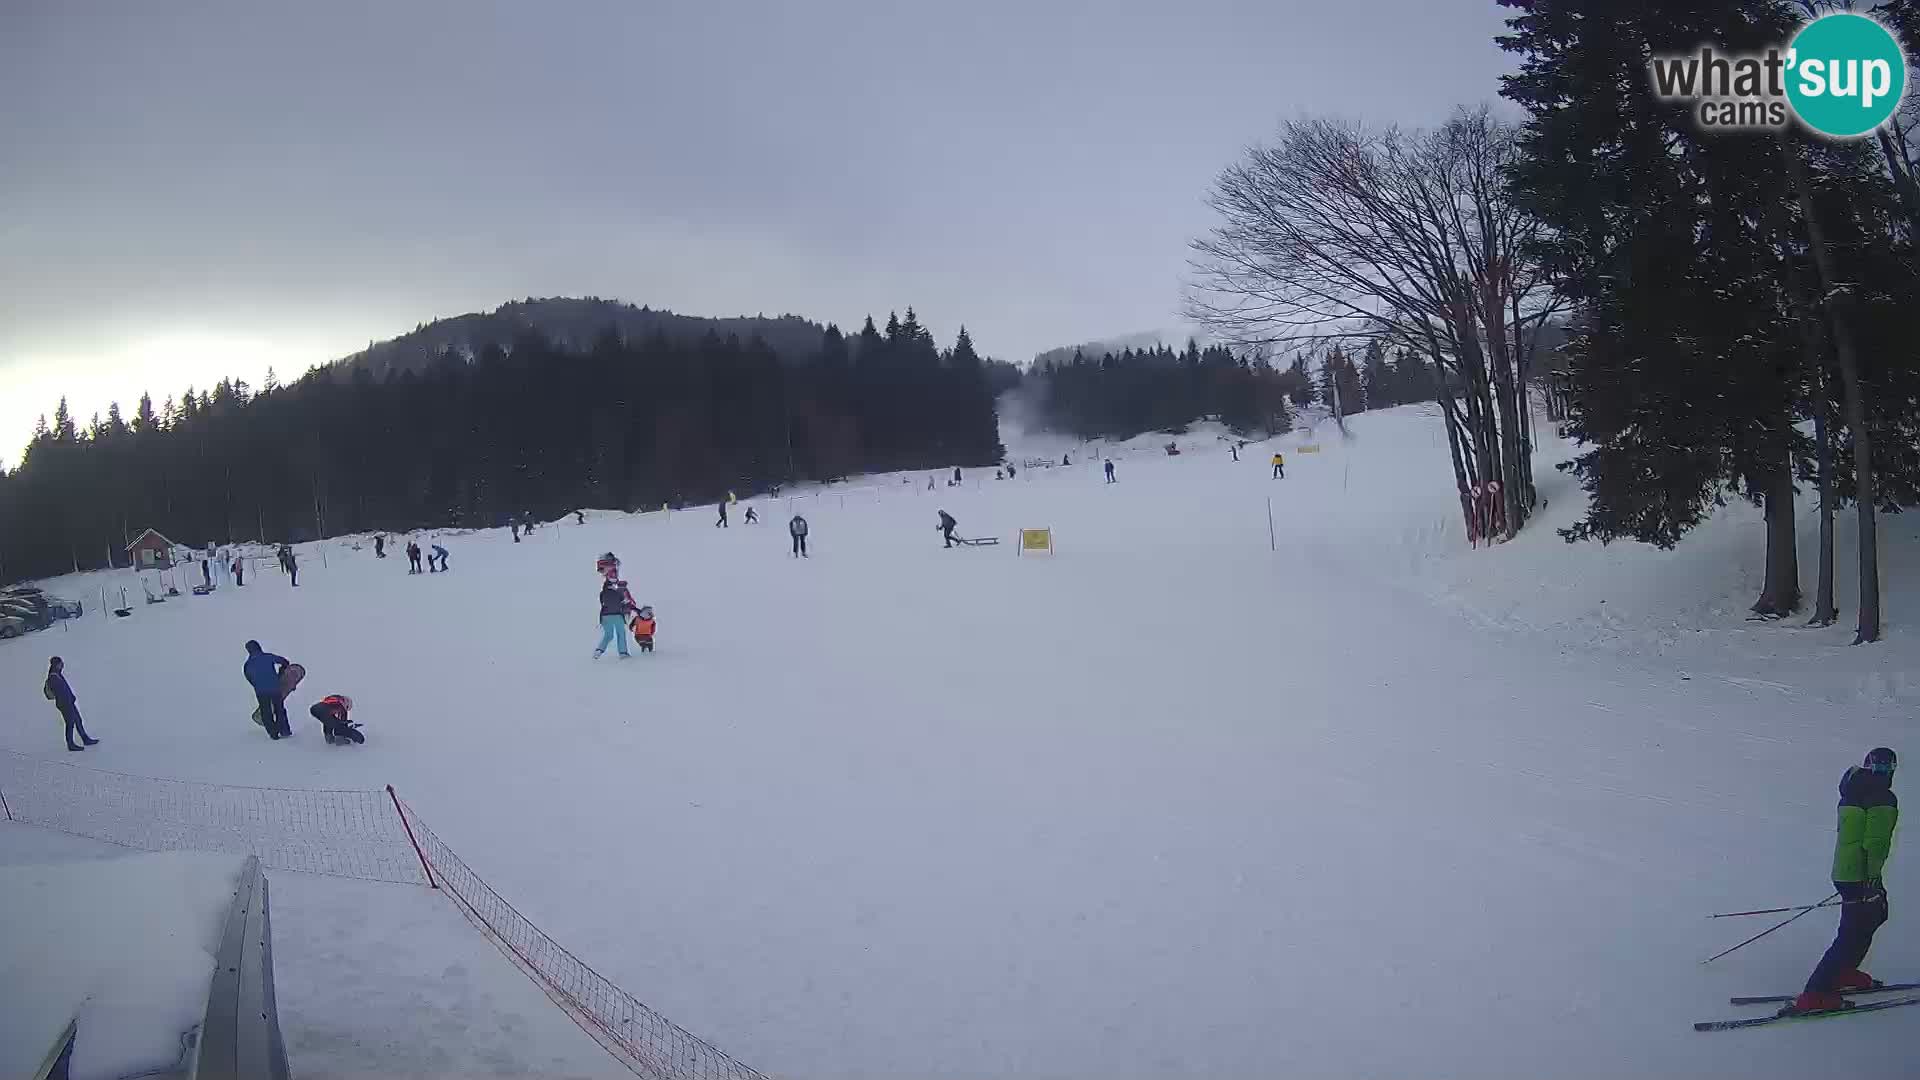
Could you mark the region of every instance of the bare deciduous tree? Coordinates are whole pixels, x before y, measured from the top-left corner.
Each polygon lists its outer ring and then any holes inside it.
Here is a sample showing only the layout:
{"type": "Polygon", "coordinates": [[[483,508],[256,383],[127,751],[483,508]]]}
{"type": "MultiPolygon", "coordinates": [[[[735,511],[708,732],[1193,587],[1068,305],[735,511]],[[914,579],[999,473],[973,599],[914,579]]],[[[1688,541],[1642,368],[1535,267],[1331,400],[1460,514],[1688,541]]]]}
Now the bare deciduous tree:
{"type": "Polygon", "coordinates": [[[1433,361],[1463,513],[1471,537],[1514,536],[1534,506],[1526,378],[1538,329],[1560,306],[1548,274],[1531,253],[1541,225],[1506,197],[1503,172],[1519,152],[1515,131],[1483,109],[1461,111],[1434,131],[1374,130],[1324,119],[1289,122],[1274,145],[1255,147],[1219,177],[1208,201],[1222,221],[1195,243],[1187,314],[1237,344],[1266,346],[1298,354],[1329,344],[1381,340],[1423,353],[1433,361]]]}

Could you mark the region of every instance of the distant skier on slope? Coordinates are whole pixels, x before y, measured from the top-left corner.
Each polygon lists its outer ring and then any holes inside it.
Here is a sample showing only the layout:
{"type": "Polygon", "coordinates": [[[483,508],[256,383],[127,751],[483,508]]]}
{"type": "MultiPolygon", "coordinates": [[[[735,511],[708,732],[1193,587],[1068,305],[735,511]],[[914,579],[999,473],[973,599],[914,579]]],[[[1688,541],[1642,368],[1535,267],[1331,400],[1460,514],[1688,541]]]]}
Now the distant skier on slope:
{"type": "Polygon", "coordinates": [[[939,522],[936,528],[943,533],[946,548],[952,548],[955,543],[955,530],[957,526],[957,520],[943,509],[939,511],[939,522]]]}
{"type": "Polygon", "coordinates": [[[1809,1012],[1846,1008],[1844,992],[1873,989],[1877,981],[1860,969],[1879,927],[1888,919],[1889,909],[1882,874],[1898,819],[1898,802],[1890,787],[1898,759],[1893,750],[1883,747],[1868,752],[1862,766],[1847,769],[1839,786],[1840,801],[1832,880],[1843,902],[1837,934],[1800,994],[1786,1011],[1809,1012]]]}
{"type": "Polygon", "coordinates": [[[436,559],[439,564],[439,571],[444,572],[448,571],[448,550],[436,542],[432,547],[432,553],[429,557],[428,562],[430,569],[436,559]]]}
{"type": "Polygon", "coordinates": [[[715,523],[715,527],[725,528],[729,527],[728,516],[728,502],[722,499],[718,504],[718,517],[715,523]]]}
{"type": "Polygon", "coordinates": [[[807,546],[807,539],[809,532],[809,525],[806,519],[801,515],[796,513],[789,522],[789,530],[792,541],[792,557],[808,557],[807,546]]]}
{"type": "Polygon", "coordinates": [[[746,511],[743,520],[744,524],[753,524],[758,523],[759,519],[755,507],[749,506],[746,511]]]}
{"type": "Polygon", "coordinates": [[[1271,460],[1272,470],[1272,478],[1279,479],[1284,479],[1284,455],[1277,450],[1272,456],[1271,460]]]}
{"type": "Polygon", "coordinates": [[[1116,483],[1115,466],[1112,460],[1108,459],[1104,464],[1105,479],[1108,484],[1116,483]]]}

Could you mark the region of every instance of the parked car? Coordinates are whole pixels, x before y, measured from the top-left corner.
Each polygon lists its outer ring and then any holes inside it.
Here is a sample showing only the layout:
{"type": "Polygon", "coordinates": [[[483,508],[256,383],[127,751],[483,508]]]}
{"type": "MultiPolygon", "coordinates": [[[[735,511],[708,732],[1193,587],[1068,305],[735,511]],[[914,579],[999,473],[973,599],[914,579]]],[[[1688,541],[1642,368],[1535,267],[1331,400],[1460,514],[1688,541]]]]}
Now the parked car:
{"type": "Polygon", "coordinates": [[[26,600],[38,611],[44,611],[49,620],[81,617],[84,609],[80,601],[57,597],[47,593],[35,586],[14,586],[0,591],[0,599],[12,598],[26,600]]]}
{"type": "Polygon", "coordinates": [[[17,637],[29,631],[31,627],[25,619],[5,611],[0,611],[0,639],[17,637]]]}
{"type": "Polygon", "coordinates": [[[37,596],[0,595],[0,615],[10,616],[21,620],[26,630],[38,630],[50,625],[54,621],[50,606],[37,596]]]}

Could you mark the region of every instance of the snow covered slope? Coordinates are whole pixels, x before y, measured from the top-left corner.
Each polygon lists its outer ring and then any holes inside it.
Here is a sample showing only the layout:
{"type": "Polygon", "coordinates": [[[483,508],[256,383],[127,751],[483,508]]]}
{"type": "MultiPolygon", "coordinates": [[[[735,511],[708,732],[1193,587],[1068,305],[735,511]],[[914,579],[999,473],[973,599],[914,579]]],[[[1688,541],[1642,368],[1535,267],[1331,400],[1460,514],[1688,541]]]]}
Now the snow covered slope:
{"type": "MultiPolygon", "coordinates": [[[[1288,479],[1269,480],[1264,445],[1234,460],[1210,435],[1181,436],[1182,456],[1131,446],[1109,486],[1091,454],[1005,482],[971,469],[962,488],[886,476],[757,504],[765,524],[715,529],[711,510],[567,520],[515,545],[503,530],[450,537],[451,573],[419,576],[340,544],[306,552],[298,590],[270,571],[248,584],[0,644],[0,687],[13,703],[0,746],[116,770],[228,783],[367,788],[390,781],[483,876],[554,937],[646,1002],[746,1062],[781,1077],[1893,1077],[1920,1071],[1910,1018],[1897,1012],[1749,1033],[1699,1035],[1689,1022],[1729,1014],[1727,995],[1797,990],[1832,930],[1823,912],[1706,968],[1696,962],[1758,928],[1705,921],[1710,912],[1824,897],[1835,783],[1869,746],[1910,744],[1915,641],[1900,617],[1917,545],[1904,518],[1889,522],[1890,641],[1846,650],[1846,634],[1740,620],[1760,570],[1751,517],[1733,507],[1675,552],[1565,545],[1550,530],[1577,513],[1578,493],[1542,462],[1545,519],[1514,545],[1465,551],[1438,419],[1417,407],[1351,418],[1352,440],[1324,431],[1286,436],[1288,479]],[[595,661],[595,556],[613,548],[660,621],[657,654],[595,661]],[[307,665],[291,743],[270,743],[248,722],[241,645],[249,636],[307,665]],[[38,681],[50,652],[62,654],[99,747],[67,756],[38,681]],[[354,696],[368,745],[326,747],[304,706],[330,691],[354,696]],[[1000,547],[943,551],[934,524],[940,507],[1000,547]],[[796,508],[812,521],[812,559],[790,559],[783,523],[796,508]],[[1015,556],[1014,529],[1053,527],[1057,555],[1015,556]]],[[[1873,955],[1883,977],[1920,976],[1920,947],[1897,913],[1873,955]]],[[[1888,884],[1898,898],[1920,887],[1920,853],[1897,841],[1888,884]]]]}

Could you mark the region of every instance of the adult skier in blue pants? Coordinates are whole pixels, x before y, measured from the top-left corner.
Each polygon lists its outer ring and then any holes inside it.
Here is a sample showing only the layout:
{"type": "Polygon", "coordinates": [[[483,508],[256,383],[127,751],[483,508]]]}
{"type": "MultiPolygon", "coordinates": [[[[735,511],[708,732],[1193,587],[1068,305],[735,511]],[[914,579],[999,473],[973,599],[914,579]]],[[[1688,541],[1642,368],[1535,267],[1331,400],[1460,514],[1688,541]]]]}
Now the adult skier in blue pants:
{"type": "Polygon", "coordinates": [[[602,628],[602,636],[593,654],[596,659],[604,654],[609,644],[616,644],[620,656],[627,659],[630,655],[626,631],[626,615],[637,608],[625,582],[609,576],[604,580],[600,593],[600,624],[602,628]]]}

